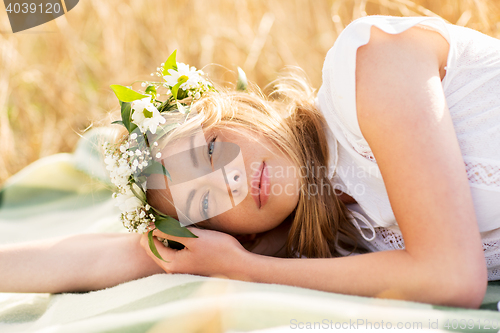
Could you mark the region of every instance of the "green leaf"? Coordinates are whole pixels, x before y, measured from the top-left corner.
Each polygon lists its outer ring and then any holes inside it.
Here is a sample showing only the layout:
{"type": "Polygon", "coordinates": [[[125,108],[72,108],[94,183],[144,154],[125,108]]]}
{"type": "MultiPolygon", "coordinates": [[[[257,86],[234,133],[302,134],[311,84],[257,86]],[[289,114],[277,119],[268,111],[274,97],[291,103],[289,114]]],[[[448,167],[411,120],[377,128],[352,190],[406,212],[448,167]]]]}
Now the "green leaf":
{"type": "Polygon", "coordinates": [[[157,91],[156,92],[156,87],[152,85],[150,86],[148,86],[145,91],[145,94],[151,95],[153,99],[156,99],[157,91]]]}
{"type": "Polygon", "coordinates": [[[189,109],[189,107],[187,107],[178,102],[175,104],[177,104],[177,108],[180,113],[185,114],[186,114],[186,113],[189,109]]]}
{"type": "Polygon", "coordinates": [[[168,263],[169,261],[164,260],[161,256],[157,250],[156,246],[153,239],[153,230],[151,230],[148,234],[148,242],[150,249],[155,256],[159,259],[163,261],[168,263]]]}
{"type": "Polygon", "coordinates": [[[124,127],[124,125],[123,121],[119,120],[115,121],[114,121],[110,124],[116,124],[123,125],[124,127]]]}
{"type": "Polygon", "coordinates": [[[119,100],[123,102],[130,102],[148,97],[148,96],[138,93],[135,91],[124,86],[118,85],[110,85],[110,86],[119,100]]]}
{"type": "Polygon", "coordinates": [[[177,99],[178,91],[181,85],[187,81],[188,79],[188,77],[184,75],[180,77],[179,76],[178,83],[174,86],[173,86],[171,90],[173,98],[176,99],[177,99]]]}
{"type": "Polygon", "coordinates": [[[174,51],[169,57],[165,63],[162,71],[162,75],[169,75],[171,74],[167,71],[170,69],[177,71],[176,52],[176,50],[174,50],[174,51]]]}
{"type": "Polygon", "coordinates": [[[135,179],[132,179],[132,183],[130,187],[130,189],[133,193],[137,199],[139,199],[144,205],[147,204],[146,197],[144,190],[142,189],[140,185],[135,182],[135,179]],[[133,185],[134,185],[138,188],[136,190],[133,185]],[[135,191],[137,190],[141,191],[139,192],[135,191]]]}
{"type": "Polygon", "coordinates": [[[237,68],[238,72],[238,77],[237,81],[236,90],[241,91],[247,91],[248,87],[248,83],[246,75],[244,71],[239,67],[237,68]]]}
{"type": "Polygon", "coordinates": [[[171,109],[170,102],[170,98],[172,98],[172,96],[170,96],[169,100],[162,102],[162,104],[157,108],[160,113],[164,112],[165,111],[169,111],[170,107],[171,109]]]}
{"type": "Polygon", "coordinates": [[[178,90],[178,94],[177,98],[178,100],[182,100],[187,97],[188,97],[187,91],[183,90],[184,89],[180,89],[178,90]]]}
{"type": "Polygon", "coordinates": [[[157,217],[155,223],[156,227],[161,231],[166,234],[174,236],[180,237],[199,238],[195,235],[185,227],[181,226],[179,221],[169,216],[164,217],[157,217]]]}
{"type": "Polygon", "coordinates": [[[150,175],[153,174],[162,174],[168,177],[171,181],[171,179],[170,175],[166,169],[163,164],[153,159],[148,166],[142,172],[142,174],[150,175]]]}
{"type": "Polygon", "coordinates": [[[121,106],[121,111],[122,121],[123,125],[127,128],[128,132],[130,133],[136,129],[137,125],[132,122],[132,114],[131,103],[127,102],[123,102],[121,106]]]}

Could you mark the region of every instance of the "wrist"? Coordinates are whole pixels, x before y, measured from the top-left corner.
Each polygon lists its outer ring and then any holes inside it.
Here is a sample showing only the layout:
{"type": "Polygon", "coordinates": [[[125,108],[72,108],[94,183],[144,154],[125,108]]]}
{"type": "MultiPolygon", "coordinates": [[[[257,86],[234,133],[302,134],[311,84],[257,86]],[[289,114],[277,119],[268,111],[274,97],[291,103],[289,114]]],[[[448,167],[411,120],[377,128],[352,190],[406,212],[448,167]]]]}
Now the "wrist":
{"type": "Polygon", "coordinates": [[[263,259],[264,256],[245,250],[243,247],[234,258],[235,260],[229,269],[227,277],[238,280],[252,282],[258,282],[256,279],[256,270],[262,266],[258,263],[263,259]]]}

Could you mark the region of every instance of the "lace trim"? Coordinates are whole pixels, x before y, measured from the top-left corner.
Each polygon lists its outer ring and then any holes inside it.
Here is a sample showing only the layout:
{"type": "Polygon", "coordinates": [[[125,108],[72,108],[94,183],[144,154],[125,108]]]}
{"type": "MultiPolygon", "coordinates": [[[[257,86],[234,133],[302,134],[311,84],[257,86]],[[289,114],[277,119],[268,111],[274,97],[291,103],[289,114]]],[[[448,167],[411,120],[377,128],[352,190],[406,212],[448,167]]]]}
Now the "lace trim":
{"type": "Polygon", "coordinates": [[[470,183],[481,185],[500,187],[500,166],[496,165],[487,164],[482,162],[474,161],[465,161],[466,171],[467,169],[467,175],[470,183]]]}
{"type": "Polygon", "coordinates": [[[382,240],[384,244],[388,245],[393,249],[403,249],[405,248],[404,241],[402,235],[389,229],[382,227],[379,227],[375,228],[377,236],[378,237],[382,240]]]}
{"type": "MultiPolygon", "coordinates": [[[[469,182],[473,184],[488,186],[500,187],[500,165],[494,165],[490,163],[481,161],[475,161],[465,160],[465,165],[469,182]]],[[[367,149],[357,145],[352,144],[353,149],[359,154],[365,158],[375,163],[377,163],[375,158],[373,154],[370,149],[367,149]]]]}
{"type": "Polygon", "coordinates": [[[482,244],[483,248],[483,252],[484,250],[485,252],[493,249],[499,249],[500,247],[500,240],[487,240],[489,241],[484,241],[482,244]]]}
{"type": "MultiPolygon", "coordinates": [[[[405,247],[404,240],[401,234],[399,233],[384,227],[376,227],[375,230],[376,234],[376,238],[380,239],[383,243],[387,245],[392,249],[404,249],[405,247]]],[[[485,240],[482,242],[483,252],[500,249],[500,239],[498,240],[485,240]]]]}

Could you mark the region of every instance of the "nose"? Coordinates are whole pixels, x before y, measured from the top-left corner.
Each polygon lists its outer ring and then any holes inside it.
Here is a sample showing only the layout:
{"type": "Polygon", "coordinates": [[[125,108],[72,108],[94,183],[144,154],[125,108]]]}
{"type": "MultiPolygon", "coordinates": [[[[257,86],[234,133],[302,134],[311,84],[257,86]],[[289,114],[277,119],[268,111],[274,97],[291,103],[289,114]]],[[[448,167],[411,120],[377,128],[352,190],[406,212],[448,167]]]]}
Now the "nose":
{"type": "Polygon", "coordinates": [[[232,194],[233,198],[237,198],[242,195],[243,195],[243,188],[246,183],[245,183],[240,170],[236,169],[226,173],[227,180],[232,194]]]}

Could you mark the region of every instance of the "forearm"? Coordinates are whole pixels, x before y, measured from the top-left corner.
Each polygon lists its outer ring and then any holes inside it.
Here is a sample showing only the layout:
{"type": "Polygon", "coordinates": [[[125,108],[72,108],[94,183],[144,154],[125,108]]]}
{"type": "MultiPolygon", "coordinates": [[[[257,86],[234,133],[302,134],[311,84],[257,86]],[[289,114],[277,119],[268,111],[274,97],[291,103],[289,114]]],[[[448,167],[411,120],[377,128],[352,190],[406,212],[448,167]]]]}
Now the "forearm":
{"type": "Polygon", "coordinates": [[[441,277],[447,270],[446,263],[440,264],[436,261],[430,264],[419,261],[413,258],[405,250],[376,252],[348,257],[317,259],[285,259],[262,256],[251,253],[247,253],[238,268],[237,276],[250,281],[259,282],[284,284],[331,292],[354,295],[385,298],[398,299],[442,305],[478,308],[481,302],[478,297],[471,296],[471,290],[460,290],[460,276],[446,280],[441,277]]]}
{"type": "Polygon", "coordinates": [[[11,245],[0,247],[0,292],[45,292],[52,293],[95,290],[113,286],[127,281],[162,272],[161,270],[139,245],[140,236],[135,234],[83,234],[58,239],[11,245]]]}

